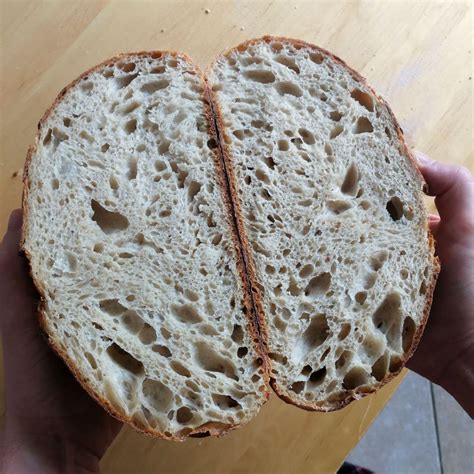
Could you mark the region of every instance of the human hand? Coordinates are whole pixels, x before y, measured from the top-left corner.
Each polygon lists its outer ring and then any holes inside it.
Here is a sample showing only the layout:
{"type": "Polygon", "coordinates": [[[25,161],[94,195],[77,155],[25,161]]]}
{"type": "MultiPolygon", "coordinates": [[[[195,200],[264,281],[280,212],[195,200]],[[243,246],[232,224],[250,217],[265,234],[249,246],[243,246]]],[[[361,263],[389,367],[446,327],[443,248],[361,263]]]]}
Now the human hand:
{"type": "Polygon", "coordinates": [[[441,262],[441,270],[435,290],[429,319],[423,336],[417,350],[406,366],[449,391],[470,415],[474,417],[474,227],[474,178],[466,168],[434,161],[419,152],[417,156],[421,171],[428,185],[428,194],[435,197],[435,203],[440,216],[430,216],[430,227],[436,241],[436,252],[441,262]]]}
{"type": "Polygon", "coordinates": [[[5,424],[3,429],[2,472],[26,473],[42,472],[97,472],[100,459],[121,428],[121,423],[106,413],[82,388],[59,358],[53,353],[40,333],[36,313],[38,301],[38,295],[31,280],[26,259],[18,254],[22,219],[20,209],[11,214],[7,232],[0,247],[0,325],[3,341],[6,406],[5,424]]]}

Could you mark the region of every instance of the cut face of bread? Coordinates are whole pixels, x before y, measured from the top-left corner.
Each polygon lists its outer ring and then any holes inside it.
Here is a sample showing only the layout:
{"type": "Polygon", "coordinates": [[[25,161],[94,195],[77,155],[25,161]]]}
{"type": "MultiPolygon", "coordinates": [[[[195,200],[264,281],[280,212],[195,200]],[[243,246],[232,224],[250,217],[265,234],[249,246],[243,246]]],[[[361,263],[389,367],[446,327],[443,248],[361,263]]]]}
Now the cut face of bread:
{"type": "Polygon", "coordinates": [[[39,135],[26,167],[24,249],[31,262],[32,274],[42,296],[41,319],[51,343],[87,389],[116,416],[151,434],[176,439],[198,433],[220,434],[249,420],[267,397],[267,383],[251,317],[248,322],[242,309],[249,305],[233,225],[226,217],[226,204],[214,155],[216,151],[208,132],[210,113],[200,72],[185,56],[169,53],[128,54],[97,66],[66,89],[41,121],[39,135]]]}
{"type": "Polygon", "coordinates": [[[410,157],[399,128],[388,107],[354,71],[325,51],[298,41],[274,38],[263,38],[239,46],[217,59],[208,74],[230,177],[235,187],[234,205],[241,214],[248,241],[247,253],[255,268],[256,305],[264,312],[268,330],[268,349],[273,387],[281,397],[305,408],[323,410],[335,409],[373,390],[397,373],[416,346],[427,317],[437,267],[427,229],[427,218],[422,199],[423,181],[410,157]]]}

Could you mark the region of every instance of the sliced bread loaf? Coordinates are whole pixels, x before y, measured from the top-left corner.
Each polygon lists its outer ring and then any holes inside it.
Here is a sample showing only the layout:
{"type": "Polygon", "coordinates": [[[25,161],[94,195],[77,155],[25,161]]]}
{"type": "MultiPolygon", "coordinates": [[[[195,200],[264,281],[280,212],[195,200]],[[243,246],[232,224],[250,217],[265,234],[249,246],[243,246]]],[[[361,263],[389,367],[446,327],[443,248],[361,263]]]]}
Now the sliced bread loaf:
{"type": "Polygon", "coordinates": [[[42,119],[35,145],[30,151],[25,170],[23,247],[31,263],[32,275],[42,297],[39,319],[53,346],[88,391],[114,415],[147,433],[172,439],[203,433],[221,434],[251,419],[268,396],[268,382],[250,301],[244,269],[228,201],[216,146],[208,134],[212,122],[202,75],[185,55],[158,52],[122,55],[93,68],[64,89],[42,119]]]}
{"type": "Polygon", "coordinates": [[[253,281],[254,303],[268,327],[268,350],[273,388],[283,399],[307,409],[334,410],[376,389],[399,372],[416,347],[428,315],[438,265],[427,226],[427,218],[422,195],[423,181],[404,142],[401,130],[386,103],[369,88],[362,77],[328,52],[304,42],[282,38],[265,37],[242,44],[220,56],[210,68],[208,75],[230,186],[234,190],[233,203],[240,225],[246,256],[253,281]]]}

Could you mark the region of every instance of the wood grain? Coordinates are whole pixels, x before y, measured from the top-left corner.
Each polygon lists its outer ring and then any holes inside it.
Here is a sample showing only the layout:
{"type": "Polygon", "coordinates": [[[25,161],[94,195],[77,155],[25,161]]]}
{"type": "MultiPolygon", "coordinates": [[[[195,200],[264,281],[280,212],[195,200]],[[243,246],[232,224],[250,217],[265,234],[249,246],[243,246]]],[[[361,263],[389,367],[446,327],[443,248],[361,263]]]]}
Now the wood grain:
{"type": "MultiPolygon", "coordinates": [[[[140,1],[4,1],[0,2],[1,59],[0,136],[0,232],[4,231],[10,211],[19,206],[21,191],[21,170],[28,145],[33,140],[38,120],[60,90],[83,71],[118,52],[138,50],[172,49],[186,52],[204,68],[217,53],[246,39],[265,34],[283,35],[303,39],[329,49],[367,77],[370,84],[389,101],[405,131],[409,144],[430,154],[436,159],[474,167],[473,138],[473,90],[472,73],[473,9],[471,2],[394,2],[351,2],[187,1],[150,2],[140,1]]],[[[381,391],[338,412],[329,414],[308,413],[286,405],[274,397],[253,422],[225,438],[193,440],[180,444],[151,440],[125,427],[102,462],[103,472],[334,472],[394,391],[399,380],[395,380],[381,391]]]]}

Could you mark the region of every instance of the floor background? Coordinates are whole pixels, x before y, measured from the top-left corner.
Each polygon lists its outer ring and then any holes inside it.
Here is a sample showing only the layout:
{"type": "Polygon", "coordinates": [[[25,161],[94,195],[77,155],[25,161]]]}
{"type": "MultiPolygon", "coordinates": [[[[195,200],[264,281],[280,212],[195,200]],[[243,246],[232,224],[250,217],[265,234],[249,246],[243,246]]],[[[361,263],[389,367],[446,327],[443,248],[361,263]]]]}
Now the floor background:
{"type": "Polygon", "coordinates": [[[356,447],[350,454],[347,461],[370,469],[379,474],[438,474],[474,474],[474,422],[445,390],[414,373],[410,372],[400,386],[382,412],[356,447]]]}

